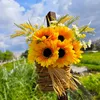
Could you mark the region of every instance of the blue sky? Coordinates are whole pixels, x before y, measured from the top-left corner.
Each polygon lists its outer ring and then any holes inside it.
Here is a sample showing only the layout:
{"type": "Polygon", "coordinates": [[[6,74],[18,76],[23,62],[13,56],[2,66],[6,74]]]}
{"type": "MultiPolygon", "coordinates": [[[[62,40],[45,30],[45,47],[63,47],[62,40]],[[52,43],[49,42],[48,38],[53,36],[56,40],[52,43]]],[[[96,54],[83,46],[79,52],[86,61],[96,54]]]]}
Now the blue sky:
{"type": "Polygon", "coordinates": [[[25,51],[26,48],[27,50],[27,45],[25,45],[25,38],[23,37],[16,38],[14,39],[10,39],[9,35],[14,33],[18,28],[14,25],[14,23],[21,24],[19,23],[23,23],[29,20],[30,20],[32,24],[38,23],[40,25],[42,24],[45,18],[45,16],[49,11],[53,11],[56,12],[57,16],[62,15],[69,14],[75,16],[80,16],[80,22],[79,20],[80,25],[85,25],[89,23],[91,20],[91,27],[94,27],[95,29],[96,35],[94,36],[88,36],[88,40],[89,39],[95,40],[100,38],[100,0],[0,0],[0,13],[1,11],[0,18],[0,50],[4,51],[6,50],[10,50],[16,52],[21,52],[25,51]]]}
{"type": "Polygon", "coordinates": [[[17,2],[22,6],[23,6],[27,9],[29,9],[31,5],[36,4],[42,1],[43,0],[14,0],[17,2]]]}

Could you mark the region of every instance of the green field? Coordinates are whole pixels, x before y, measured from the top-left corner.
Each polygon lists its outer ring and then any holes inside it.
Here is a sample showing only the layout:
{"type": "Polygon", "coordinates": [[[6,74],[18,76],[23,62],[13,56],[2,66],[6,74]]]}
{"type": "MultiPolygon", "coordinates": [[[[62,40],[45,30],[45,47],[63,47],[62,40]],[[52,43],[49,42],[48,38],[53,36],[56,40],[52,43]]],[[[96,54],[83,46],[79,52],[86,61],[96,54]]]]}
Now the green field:
{"type": "Polygon", "coordinates": [[[96,73],[98,74],[93,74],[86,76],[80,77],[81,84],[82,83],[85,87],[86,89],[90,91],[90,92],[93,96],[93,100],[100,100],[100,73],[96,73]]]}
{"type": "Polygon", "coordinates": [[[88,52],[84,53],[80,63],[76,65],[79,66],[85,66],[91,71],[100,71],[100,52],[92,53],[94,52],[88,52]]]}
{"type": "MultiPolygon", "coordinates": [[[[36,72],[36,67],[34,65],[27,63],[27,60],[25,59],[21,59],[21,60],[10,63],[5,64],[2,66],[0,66],[0,100],[57,100],[57,95],[53,92],[43,93],[39,88],[38,84],[36,83],[38,78],[38,76],[36,72]]],[[[92,74],[87,76],[81,77],[80,78],[81,83],[83,84],[86,89],[90,92],[94,99],[92,100],[100,100],[100,73],[96,73],[98,74],[92,74]]],[[[83,57],[81,63],[78,64],[78,66],[85,66],[90,70],[96,71],[100,71],[100,52],[96,52],[98,53],[87,53],[83,54],[83,57]]],[[[84,89],[83,90],[79,90],[74,93],[70,92],[68,93],[69,99],[70,100],[89,100],[91,99],[87,99],[86,93],[83,91],[84,89]],[[73,98],[75,99],[72,99],[73,98]]]]}

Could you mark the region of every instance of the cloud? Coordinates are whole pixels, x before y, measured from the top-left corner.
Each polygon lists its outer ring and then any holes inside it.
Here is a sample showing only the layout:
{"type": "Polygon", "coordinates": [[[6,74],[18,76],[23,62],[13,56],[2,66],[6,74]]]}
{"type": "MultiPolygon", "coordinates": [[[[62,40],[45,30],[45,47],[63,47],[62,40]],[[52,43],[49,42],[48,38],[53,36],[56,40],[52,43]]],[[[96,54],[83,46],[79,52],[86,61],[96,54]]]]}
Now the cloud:
{"type": "Polygon", "coordinates": [[[69,7],[70,6],[72,5],[72,1],[70,0],[62,0],[58,1],[59,6],[58,4],[58,11],[57,12],[61,15],[70,14],[69,7]]]}
{"type": "MultiPolygon", "coordinates": [[[[40,8],[40,7],[38,8],[42,9],[43,8],[42,14],[45,16],[49,11],[52,11],[58,14],[64,15],[63,14],[69,13],[68,7],[72,4],[71,0],[51,0],[53,1],[49,0],[42,0],[41,3],[41,4],[44,6],[40,8]]],[[[41,10],[40,9],[40,11],[41,11],[41,10]]]]}
{"type": "Polygon", "coordinates": [[[100,35],[99,32],[100,34],[99,28],[100,30],[100,20],[99,22],[100,16],[99,18],[100,14],[100,0],[95,0],[97,1],[93,0],[87,0],[81,1],[83,0],[77,0],[77,2],[74,0],[72,0],[72,3],[70,7],[69,5],[69,13],[70,11],[72,15],[76,16],[80,16],[80,24],[82,25],[86,24],[85,25],[89,23],[91,20],[91,25],[90,26],[95,28],[95,32],[96,32],[95,36],[91,36],[91,35],[87,37],[93,39],[97,39],[99,37],[100,39],[100,35]]]}
{"type": "Polygon", "coordinates": [[[9,34],[8,36],[4,34],[0,34],[1,38],[0,39],[0,50],[4,50],[2,51],[6,50],[10,50],[16,52],[25,51],[27,47],[26,43],[25,42],[25,38],[23,37],[19,37],[11,39],[13,38],[10,38],[9,34]]]}
{"type": "Polygon", "coordinates": [[[91,20],[92,21],[91,26],[96,28],[96,33],[95,37],[90,36],[87,38],[95,38],[100,37],[99,33],[100,25],[99,17],[100,15],[100,0],[97,0],[96,2],[93,0],[83,0],[85,1],[79,0],[41,0],[41,1],[34,4],[31,4],[30,7],[28,5],[28,9],[23,6],[18,2],[14,0],[0,0],[0,13],[1,11],[0,18],[0,43],[2,44],[2,48],[4,45],[6,48],[16,52],[21,50],[22,51],[27,47],[24,42],[24,38],[23,37],[19,38],[11,39],[5,36],[9,36],[9,35],[14,33],[14,31],[18,29],[14,24],[15,23],[19,24],[22,23],[26,22],[26,21],[30,20],[32,24],[38,23],[39,25],[44,24],[45,15],[50,11],[54,11],[57,15],[57,16],[61,15],[68,14],[76,16],[80,16],[80,22],[79,20],[80,25],[88,24],[91,20]]]}
{"type": "Polygon", "coordinates": [[[0,14],[0,30],[3,30],[4,33],[8,33],[12,31],[10,30],[15,30],[13,29],[14,27],[14,21],[16,23],[17,22],[18,23],[23,21],[24,20],[23,17],[23,12],[25,11],[24,7],[21,7],[18,3],[13,0],[0,0],[0,12],[3,14],[0,14]]]}
{"type": "Polygon", "coordinates": [[[7,49],[9,46],[10,45],[6,44],[5,40],[8,38],[3,36],[5,35],[1,34],[0,35],[0,49],[3,50],[7,49]]]}
{"type": "Polygon", "coordinates": [[[28,21],[28,19],[32,19],[33,22],[35,22],[40,18],[39,15],[41,14],[43,5],[41,4],[35,4],[32,6],[31,6],[29,10],[26,9],[14,0],[0,0],[0,12],[2,12],[2,14],[0,14],[0,32],[1,30],[4,35],[4,33],[6,34],[10,34],[11,32],[13,33],[16,28],[17,27],[13,24],[16,23],[18,24],[21,23],[28,21]],[[40,10],[39,8],[40,6],[40,10]],[[34,18],[31,18],[32,17],[34,18]]]}
{"type": "Polygon", "coordinates": [[[26,9],[17,2],[14,0],[0,0],[0,12],[2,12],[2,14],[0,14],[0,49],[4,49],[3,48],[12,50],[13,51],[17,51],[24,50],[28,47],[25,44],[25,39],[23,37],[19,38],[10,39],[12,38],[10,38],[10,34],[11,34],[15,33],[13,32],[18,29],[14,24],[15,23],[20,24],[18,23],[23,23],[29,20],[33,23],[33,24],[38,22],[39,24],[43,22],[42,18],[38,16],[42,13],[41,12],[39,9],[39,6],[42,11],[41,7],[42,9],[43,5],[41,4],[36,4],[31,6],[29,10],[26,9]],[[35,11],[38,10],[38,12],[35,11]]]}
{"type": "Polygon", "coordinates": [[[4,43],[5,42],[0,42],[0,48],[4,48],[3,49],[8,47],[10,46],[4,43]]]}
{"type": "Polygon", "coordinates": [[[36,4],[35,4],[30,7],[32,12],[33,12],[33,16],[41,16],[42,15],[44,10],[44,6],[43,3],[38,3],[36,4]]]}

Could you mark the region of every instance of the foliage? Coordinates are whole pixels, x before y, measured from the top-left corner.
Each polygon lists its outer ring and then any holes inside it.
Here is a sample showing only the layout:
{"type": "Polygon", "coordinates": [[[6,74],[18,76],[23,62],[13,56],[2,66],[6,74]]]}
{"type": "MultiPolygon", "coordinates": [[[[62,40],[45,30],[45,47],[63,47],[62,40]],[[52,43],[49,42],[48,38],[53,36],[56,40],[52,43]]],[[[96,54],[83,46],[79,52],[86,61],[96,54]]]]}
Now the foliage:
{"type": "Polygon", "coordinates": [[[2,51],[0,51],[0,61],[3,60],[4,60],[4,55],[2,51]]]}
{"type": "Polygon", "coordinates": [[[36,74],[34,65],[29,64],[25,61],[27,60],[22,60],[24,61],[17,61],[13,63],[10,63],[10,67],[11,69],[10,69],[7,67],[1,66],[0,69],[0,100],[56,100],[56,95],[53,93],[43,93],[39,90],[38,85],[37,83],[36,85],[37,74],[36,74]],[[12,65],[12,68],[11,67],[12,65]]]}
{"type": "Polygon", "coordinates": [[[94,97],[94,99],[92,100],[100,100],[100,73],[96,74],[92,74],[88,76],[81,77],[80,79],[83,84],[91,93],[94,97]]]}
{"type": "Polygon", "coordinates": [[[83,54],[83,58],[82,58],[80,63],[76,65],[81,66],[86,66],[89,70],[94,71],[100,71],[100,52],[92,53],[94,52],[87,52],[83,54]]]}
{"type": "Polygon", "coordinates": [[[1,63],[0,67],[3,68],[1,67],[6,67],[7,71],[10,71],[14,68],[15,64],[19,62],[20,64],[24,63],[23,58],[19,59],[18,61],[16,60],[17,61],[8,62],[2,65],[1,63]]]}
{"type": "Polygon", "coordinates": [[[0,61],[6,61],[14,59],[13,58],[13,53],[11,51],[7,50],[4,52],[0,51],[0,61]]]}
{"type": "Polygon", "coordinates": [[[25,57],[26,59],[28,56],[28,50],[27,50],[21,54],[21,57],[25,57]]]}
{"type": "MultiPolygon", "coordinates": [[[[36,71],[35,65],[29,64],[25,59],[21,59],[21,60],[10,63],[0,67],[0,100],[56,100],[57,98],[56,94],[54,92],[50,93],[52,92],[45,93],[41,92],[36,81],[38,77],[36,71]]],[[[80,84],[78,91],[73,91],[75,92],[68,90],[67,93],[68,91],[68,96],[69,100],[75,100],[73,99],[80,100],[90,100],[92,99],[88,99],[89,95],[89,93],[87,96],[87,92],[85,88],[81,85],[80,84]]]]}
{"type": "Polygon", "coordinates": [[[94,43],[94,45],[97,51],[98,49],[100,52],[100,39],[96,40],[94,43]]]}

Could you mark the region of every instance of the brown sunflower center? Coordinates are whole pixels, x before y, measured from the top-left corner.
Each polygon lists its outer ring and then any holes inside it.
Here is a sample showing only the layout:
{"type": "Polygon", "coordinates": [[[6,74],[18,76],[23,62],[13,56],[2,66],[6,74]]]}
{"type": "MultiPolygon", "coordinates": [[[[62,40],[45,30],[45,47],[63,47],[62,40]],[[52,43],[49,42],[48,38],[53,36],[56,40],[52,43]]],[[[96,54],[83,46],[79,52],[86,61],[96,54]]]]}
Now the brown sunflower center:
{"type": "Polygon", "coordinates": [[[59,35],[58,38],[59,40],[64,41],[65,38],[63,37],[65,36],[59,35]]]}
{"type": "Polygon", "coordinates": [[[52,55],[52,52],[50,48],[46,48],[45,50],[44,48],[43,55],[48,58],[52,55]]]}
{"type": "Polygon", "coordinates": [[[65,50],[61,48],[59,50],[59,58],[60,58],[64,57],[65,53],[65,50]]]}
{"type": "Polygon", "coordinates": [[[47,38],[50,36],[46,35],[44,36],[47,38]]]}

